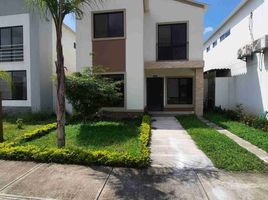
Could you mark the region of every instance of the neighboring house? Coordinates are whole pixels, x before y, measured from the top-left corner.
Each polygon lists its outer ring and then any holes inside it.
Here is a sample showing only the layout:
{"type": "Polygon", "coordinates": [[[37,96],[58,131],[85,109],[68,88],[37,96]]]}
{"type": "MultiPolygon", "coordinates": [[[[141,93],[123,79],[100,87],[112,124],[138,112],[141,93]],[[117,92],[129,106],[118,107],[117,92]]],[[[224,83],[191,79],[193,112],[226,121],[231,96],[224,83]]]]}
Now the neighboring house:
{"type": "Polygon", "coordinates": [[[268,19],[268,0],[247,0],[242,2],[239,6],[208,39],[204,45],[205,72],[206,93],[205,98],[207,104],[218,106],[227,109],[233,109],[237,104],[242,104],[247,112],[258,115],[268,110],[268,91],[267,87],[268,83],[268,26],[264,24],[268,19]]]}
{"type": "MultiPolygon", "coordinates": [[[[53,84],[52,77],[55,72],[56,49],[54,24],[51,19],[48,20],[39,16],[37,11],[31,13],[29,8],[25,7],[25,1],[21,0],[0,0],[0,70],[11,72],[10,73],[13,83],[12,88],[7,87],[6,83],[2,81],[0,83],[0,90],[2,93],[4,109],[8,112],[29,111],[44,111],[49,112],[53,111],[53,107],[55,100],[53,96],[53,84]]],[[[74,44],[75,42],[75,33],[64,25],[63,30],[63,43],[65,58],[65,65],[69,71],[76,71],[76,64],[74,44]]]]}
{"type": "Polygon", "coordinates": [[[179,111],[195,112],[198,116],[203,114],[203,69],[204,65],[203,58],[203,19],[206,5],[189,0],[108,0],[91,8],[83,7],[84,11],[84,16],[82,20],[77,20],[77,68],[80,70],[85,67],[97,65],[104,66],[107,71],[103,75],[123,82],[121,90],[124,94],[121,102],[114,105],[110,105],[105,110],[123,113],[136,113],[143,112],[146,107],[150,111],[179,111]]]}

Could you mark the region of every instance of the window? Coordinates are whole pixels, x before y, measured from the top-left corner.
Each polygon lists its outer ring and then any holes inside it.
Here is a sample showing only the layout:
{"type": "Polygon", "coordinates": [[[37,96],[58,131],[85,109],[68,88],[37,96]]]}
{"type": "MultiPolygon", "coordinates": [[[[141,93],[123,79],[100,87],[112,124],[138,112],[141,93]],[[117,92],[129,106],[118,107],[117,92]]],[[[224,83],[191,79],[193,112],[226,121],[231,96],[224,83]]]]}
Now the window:
{"type": "Polygon", "coordinates": [[[26,71],[9,71],[8,73],[10,74],[12,82],[11,86],[8,85],[5,81],[1,80],[0,81],[0,90],[2,94],[2,99],[5,100],[27,100],[27,86],[26,71]]]}
{"type": "Polygon", "coordinates": [[[192,104],[193,102],[193,79],[191,78],[168,78],[167,81],[167,104],[171,104],[169,105],[176,104],[192,104]]]}
{"type": "Polygon", "coordinates": [[[19,26],[15,27],[10,27],[0,28],[0,62],[6,62],[23,61],[23,28],[22,26],[19,26]]]}
{"type": "Polygon", "coordinates": [[[185,23],[181,23],[179,24],[159,25],[158,28],[158,60],[186,60],[187,58],[187,24],[185,23]]]}
{"type": "Polygon", "coordinates": [[[94,14],[94,38],[103,38],[120,37],[124,37],[124,13],[122,12],[113,12],[111,13],[102,13],[94,14]]]}
{"type": "Polygon", "coordinates": [[[210,46],[208,46],[206,50],[208,53],[210,50],[210,46]]]}
{"type": "Polygon", "coordinates": [[[224,39],[225,39],[231,34],[230,30],[229,30],[223,34],[220,38],[221,43],[224,39]]]}
{"type": "Polygon", "coordinates": [[[112,74],[110,75],[103,75],[104,77],[109,79],[113,81],[119,82],[121,83],[118,89],[119,89],[118,91],[121,95],[120,99],[116,102],[115,102],[112,104],[106,105],[106,107],[124,107],[124,95],[125,91],[124,82],[124,75],[122,74],[112,74]]]}
{"type": "Polygon", "coordinates": [[[213,47],[214,49],[217,45],[217,40],[213,42],[213,47]]]}

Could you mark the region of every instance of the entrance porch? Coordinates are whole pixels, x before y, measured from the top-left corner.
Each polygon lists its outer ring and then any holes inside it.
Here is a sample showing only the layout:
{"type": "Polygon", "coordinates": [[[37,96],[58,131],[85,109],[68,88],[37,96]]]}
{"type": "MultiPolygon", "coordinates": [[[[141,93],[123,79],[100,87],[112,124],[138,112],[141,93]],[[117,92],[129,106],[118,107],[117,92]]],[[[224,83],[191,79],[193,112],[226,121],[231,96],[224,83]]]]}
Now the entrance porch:
{"type": "Polygon", "coordinates": [[[194,113],[198,115],[203,115],[203,68],[192,68],[194,69],[182,68],[178,69],[174,68],[172,69],[149,69],[145,70],[145,76],[146,78],[145,83],[146,85],[145,90],[146,106],[149,112],[154,113],[163,113],[170,114],[177,113],[175,114],[184,113],[194,113]]]}

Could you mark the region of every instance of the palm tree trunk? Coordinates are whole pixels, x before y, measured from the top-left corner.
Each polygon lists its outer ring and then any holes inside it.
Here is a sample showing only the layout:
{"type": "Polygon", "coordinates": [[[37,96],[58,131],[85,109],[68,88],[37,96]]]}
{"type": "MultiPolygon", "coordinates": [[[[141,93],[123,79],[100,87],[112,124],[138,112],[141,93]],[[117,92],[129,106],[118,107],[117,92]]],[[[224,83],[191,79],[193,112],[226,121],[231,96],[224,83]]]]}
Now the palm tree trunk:
{"type": "Polygon", "coordinates": [[[64,60],[62,44],[62,26],[56,26],[57,41],[57,45],[56,49],[57,53],[56,72],[57,76],[57,144],[59,148],[61,148],[65,146],[65,79],[64,60]]]}
{"type": "Polygon", "coordinates": [[[2,108],[2,95],[0,91],[0,143],[4,142],[3,131],[3,123],[2,108]]]}

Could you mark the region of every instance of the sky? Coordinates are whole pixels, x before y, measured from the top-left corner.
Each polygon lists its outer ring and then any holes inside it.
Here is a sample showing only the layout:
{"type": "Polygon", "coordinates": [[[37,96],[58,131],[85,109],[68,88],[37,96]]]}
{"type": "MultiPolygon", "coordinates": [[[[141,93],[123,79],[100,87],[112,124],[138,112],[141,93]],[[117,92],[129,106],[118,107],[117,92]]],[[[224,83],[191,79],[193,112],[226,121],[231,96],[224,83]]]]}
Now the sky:
{"type": "MultiPolygon", "coordinates": [[[[232,11],[237,7],[242,0],[199,0],[199,2],[202,2],[208,4],[208,9],[205,15],[204,24],[204,39],[207,39],[224,20],[225,18],[229,16],[232,11]]],[[[74,30],[75,30],[75,17],[72,15],[68,15],[65,19],[65,23],[74,30]]]]}

